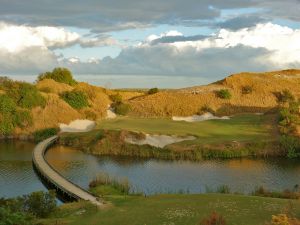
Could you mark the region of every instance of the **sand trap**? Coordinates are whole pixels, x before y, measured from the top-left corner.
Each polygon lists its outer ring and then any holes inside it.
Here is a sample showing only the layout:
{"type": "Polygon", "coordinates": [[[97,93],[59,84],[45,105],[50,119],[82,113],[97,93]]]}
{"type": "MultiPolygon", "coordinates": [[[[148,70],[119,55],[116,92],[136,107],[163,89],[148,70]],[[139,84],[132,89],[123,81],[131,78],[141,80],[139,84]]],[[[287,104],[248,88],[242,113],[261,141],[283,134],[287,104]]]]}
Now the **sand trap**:
{"type": "Polygon", "coordinates": [[[59,124],[59,125],[61,132],[87,132],[93,130],[96,125],[97,124],[93,121],[87,120],[75,120],[70,123],[68,124],[70,125],[64,124],[59,124]]]}
{"type": "Polygon", "coordinates": [[[117,117],[117,115],[116,115],[111,107],[110,106],[107,110],[107,114],[106,118],[109,119],[113,119],[117,117]]]}
{"type": "Polygon", "coordinates": [[[187,140],[193,140],[197,138],[193,136],[180,137],[176,136],[160,135],[154,135],[146,134],[146,135],[145,139],[136,139],[135,137],[131,136],[125,138],[125,141],[132,144],[143,145],[148,144],[152,146],[162,148],[170,144],[179,142],[187,140]]]}
{"type": "Polygon", "coordinates": [[[172,120],[177,121],[196,122],[210,120],[217,120],[215,119],[222,120],[227,120],[231,118],[227,116],[219,117],[215,116],[211,113],[207,112],[209,113],[206,113],[202,115],[195,115],[187,117],[175,117],[177,116],[172,117],[172,120]]]}

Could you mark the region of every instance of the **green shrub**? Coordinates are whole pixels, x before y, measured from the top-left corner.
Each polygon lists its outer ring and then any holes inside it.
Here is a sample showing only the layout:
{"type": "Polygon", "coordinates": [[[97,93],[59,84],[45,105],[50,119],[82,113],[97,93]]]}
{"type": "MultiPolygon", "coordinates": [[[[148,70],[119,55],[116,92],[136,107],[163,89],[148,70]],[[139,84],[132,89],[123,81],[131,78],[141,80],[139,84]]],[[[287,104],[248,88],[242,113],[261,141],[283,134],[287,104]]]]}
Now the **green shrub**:
{"type": "Polygon", "coordinates": [[[295,99],[295,98],[291,92],[288,90],[286,89],[281,92],[276,94],[277,98],[278,101],[283,103],[290,102],[294,101],[295,99]]]}
{"type": "Polygon", "coordinates": [[[38,76],[38,81],[40,81],[46,79],[52,79],[58,82],[63,83],[70,85],[74,85],[78,83],[73,79],[73,77],[71,71],[66,68],[56,68],[51,72],[47,72],[43,73],[38,76]]]}
{"type": "Polygon", "coordinates": [[[6,95],[0,95],[0,113],[5,114],[10,113],[14,113],[12,112],[16,111],[16,106],[17,108],[16,104],[13,99],[6,95]]]}
{"type": "Polygon", "coordinates": [[[32,220],[33,218],[29,215],[26,214],[22,212],[16,212],[7,207],[0,207],[0,225],[30,225],[32,224],[32,220]]]}
{"type": "Polygon", "coordinates": [[[159,92],[159,89],[157,88],[152,88],[150,89],[149,89],[147,93],[150,94],[148,95],[154,94],[159,92]]]}
{"type": "Polygon", "coordinates": [[[24,209],[30,213],[38,217],[44,218],[46,217],[52,212],[56,209],[56,198],[55,191],[51,191],[47,192],[40,191],[38,192],[34,192],[29,195],[24,196],[24,209]]]}
{"type": "Polygon", "coordinates": [[[14,125],[19,127],[22,128],[26,127],[30,125],[32,125],[33,121],[32,120],[32,116],[30,111],[26,110],[17,110],[15,114],[13,114],[13,121],[14,125]]]}
{"type": "Polygon", "coordinates": [[[219,98],[226,99],[231,99],[232,96],[229,90],[227,89],[222,89],[216,92],[216,93],[219,98]]]}
{"type": "Polygon", "coordinates": [[[122,102],[123,100],[122,101],[122,97],[118,92],[117,94],[111,95],[109,96],[112,102],[117,104],[122,102]]]}
{"type": "Polygon", "coordinates": [[[66,102],[72,107],[75,109],[80,109],[88,106],[88,99],[85,93],[81,91],[80,91],[72,90],[74,91],[64,92],[61,94],[61,98],[66,102]]]}
{"type": "Polygon", "coordinates": [[[10,114],[6,115],[0,115],[0,134],[5,135],[10,135],[13,131],[15,127],[14,126],[13,120],[12,119],[12,115],[8,115],[10,114]]]}
{"type": "Polygon", "coordinates": [[[290,158],[296,158],[300,156],[300,142],[299,138],[291,136],[286,135],[282,135],[280,138],[280,144],[282,149],[286,152],[287,152],[287,157],[290,158]]]}
{"type": "Polygon", "coordinates": [[[252,195],[256,196],[267,197],[276,198],[293,199],[299,199],[300,195],[299,192],[295,191],[290,191],[292,190],[287,189],[283,191],[272,191],[268,190],[262,186],[254,188],[256,189],[252,193],[252,195]]]}
{"type": "Polygon", "coordinates": [[[48,138],[57,134],[59,130],[58,128],[48,128],[40,130],[34,132],[33,134],[35,142],[40,142],[48,138]]]}
{"type": "Polygon", "coordinates": [[[251,94],[253,91],[253,87],[249,85],[245,85],[247,86],[243,86],[242,89],[242,94],[251,94]]]}
{"type": "Polygon", "coordinates": [[[116,114],[121,115],[127,115],[131,109],[131,106],[128,104],[122,103],[118,103],[120,104],[116,104],[114,107],[115,111],[116,114]]]}
{"type": "Polygon", "coordinates": [[[33,85],[28,83],[20,83],[19,88],[19,94],[17,102],[20,107],[27,108],[31,109],[31,108],[39,106],[45,107],[46,102],[45,98],[41,95],[37,88],[33,85]]]}

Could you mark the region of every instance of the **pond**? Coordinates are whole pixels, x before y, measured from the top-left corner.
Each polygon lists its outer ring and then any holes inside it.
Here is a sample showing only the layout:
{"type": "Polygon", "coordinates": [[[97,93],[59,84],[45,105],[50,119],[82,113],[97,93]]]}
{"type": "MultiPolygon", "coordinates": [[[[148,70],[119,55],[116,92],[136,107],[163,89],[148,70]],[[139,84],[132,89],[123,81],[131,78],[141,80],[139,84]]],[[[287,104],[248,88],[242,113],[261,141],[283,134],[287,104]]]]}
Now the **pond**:
{"type": "MultiPolygon", "coordinates": [[[[241,159],[200,161],[202,162],[181,161],[145,160],[120,157],[98,157],[86,154],[70,148],[59,146],[55,146],[47,153],[46,158],[51,165],[62,174],[75,183],[84,188],[88,188],[88,182],[101,172],[105,172],[116,177],[126,177],[132,185],[134,191],[141,191],[147,194],[163,193],[171,193],[181,191],[192,193],[198,193],[205,192],[207,188],[214,189],[221,185],[228,185],[232,191],[248,193],[254,190],[255,187],[262,185],[273,190],[282,190],[287,188],[292,189],[296,184],[300,184],[300,162],[298,161],[284,159],[241,159]]],[[[46,190],[35,174],[32,168],[31,155],[34,144],[20,141],[2,141],[0,144],[0,197],[12,197],[28,193],[39,190],[46,190]]]]}

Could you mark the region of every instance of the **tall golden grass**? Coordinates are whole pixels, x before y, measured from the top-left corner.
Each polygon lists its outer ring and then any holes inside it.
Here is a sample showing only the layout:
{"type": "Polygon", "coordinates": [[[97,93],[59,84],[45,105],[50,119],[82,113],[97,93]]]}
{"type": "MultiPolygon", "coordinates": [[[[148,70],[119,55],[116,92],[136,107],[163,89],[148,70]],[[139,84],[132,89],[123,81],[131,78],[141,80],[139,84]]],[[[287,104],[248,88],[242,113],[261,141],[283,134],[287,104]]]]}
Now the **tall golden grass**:
{"type": "Polygon", "coordinates": [[[163,91],[153,95],[149,95],[133,99],[129,101],[132,108],[131,115],[146,117],[155,117],[186,116],[197,114],[202,107],[207,106],[214,110],[218,115],[228,115],[245,112],[266,112],[272,108],[277,106],[277,99],[275,94],[285,89],[290,90],[293,95],[300,97],[300,70],[286,70],[284,71],[279,71],[263,73],[243,73],[232,75],[218,82],[203,86],[199,86],[171,91],[163,91]],[[216,96],[216,91],[222,89],[228,89],[232,95],[232,99],[221,99],[216,96]],[[244,94],[242,92],[244,86],[252,86],[252,93],[244,94]]]}

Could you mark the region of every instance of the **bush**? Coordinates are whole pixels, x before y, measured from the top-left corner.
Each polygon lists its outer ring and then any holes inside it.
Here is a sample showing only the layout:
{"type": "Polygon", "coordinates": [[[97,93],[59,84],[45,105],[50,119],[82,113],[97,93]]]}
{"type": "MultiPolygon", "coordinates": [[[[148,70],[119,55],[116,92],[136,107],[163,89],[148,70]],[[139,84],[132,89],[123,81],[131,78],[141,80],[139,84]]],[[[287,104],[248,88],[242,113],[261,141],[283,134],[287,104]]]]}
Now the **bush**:
{"type": "Polygon", "coordinates": [[[217,90],[217,95],[219,98],[226,99],[231,99],[232,96],[229,90],[227,89],[222,89],[218,91],[217,90]]]}
{"type": "Polygon", "coordinates": [[[286,90],[281,91],[283,92],[277,93],[277,99],[278,101],[283,103],[290,102],[294,101],[295,99],[295,98],[291,92],[289,90],[285,89],[286,90]]]}
{"type": "Polygon", "coordinates": [[[80,91],[72,90],[74,91],[64,92],[61,94],[61,98],[66,102],[72,107],[75,109],[80,109],[88,106],[88,100],[86,94],[84,92],[80,91]]]}
{"type": "Polygon", "coordinates": [[[47,128],[45,129],[44,129],[36,131],[33,134],[35,143],[36,142],[40,142],[48,138],[57,134],[59,130],[58,128],[47,128]]]}
{"type": "Polygon", "coordinates": [[[250,94],[254,91],[253,90],[252,86],[248,85],[244,86],[242,88],[242,94],[250,94]]]}
{"type": "Polygon", "coordinates": [[[291,136],[286,135],[282,135],[280,138],[280,145],[282,149],[286,152],[287,152],[287,157],[290,158],[296,158],[300,156],[300,142],[299,138],[291,136]]]}
{"type": "Polygon", "coordinates": [[[226,222],[223,216],[218,214],[219,213],[214,212],[213,211],[209,217],[202,220],[199,225],[226,225],[226,222]]]}
{"type": "Polygon", "coordinates": [[[131,106],[128,104],[122,103],[118,103],[120,104],[116,104],[114,107],[115,111],[116,114],[121,115],[127,115],[131,109],[131,106]]]}
{"type": "Polygon", "coordinates": [[[296,191],[292,191],[288,189],[285,190],[280,192],[272,191],[266,189],[262,186],[258,187],[257,187],[252,194],[252,195],[256,196],[267,197],[276,198],[293,199],[299,199],[299,193],[296,189],[296,191]]]}
{"type": "Polygon", "coordinates": [[[32,219],[32,217],[31,216],[21,212],[16,212],[7,207],[0,207],[0,225],[31,225],[32,219]]]}
{"type": "Polygon", "coordinates": [[[16,105],[16,104],[13,99],[6,95],[0,95],[0,113],[5,114],[11,113],[15,112],[17,106],[16,105]]]}
{"type": "Polygon", "coordinates": [[[123,99],[122,101],[122,97],[118,92],[117,94],[111,95],[109,96],[112,102],[118,104],[118,103],[122,103],[123,99]]]}
{"type": "Polygon", "coordinates": [[[159,89],[157,88],[152,88],[150,89],[149,89],[147,93],[150,94],[148,95],[154,94],[159,92],[159,89]]]}
{"type": "Polygon", "coordinates": [[[39,106],[45,107],[46,101],[35,86],[28,83],[20,83],[18,93],[19,96],[18,97],[17,102],[20,107],[27,108],[31,109],[31,108],[39,106]]]}
{"type": "Polygon", "coordinates": [[[32,116],[30,111],[26,110],[17,110],[15,114],[12,116],[14,117],[13,120],[14,126],[17,126],[21,128],[28,127],[26,126],[32,125],[33,121],[32,120],[32,116]]]}
{"type": "Polygon", "coordinates": [[[77,84],[77,83],[73,78],[71,71],[66,68],[56,68],[51,72],[47,72],[43,73],[38,76],[38,81],[40,81],[46,79],[52,79],[58,82],[67,84],[72,86],[73,85],[77,84]]]}
{"type": "Polygon", "coordinates": [[[55,191],[50,191],[46,193],[42,191],[38,191],[40,192],[34,192],[29,195],[24,196],[24,209],[30,213],[38,217],[44,218],[46,217],[52,212],[56,209],[56,198],[55,191]]]}
{"type": "Polygon", "coordinates": [[[12,120],[12,116],[10,115],[1,115],[0,113],[0,134],[5,135],[10,135],[14,129],[15,128],[12,120]]]}

